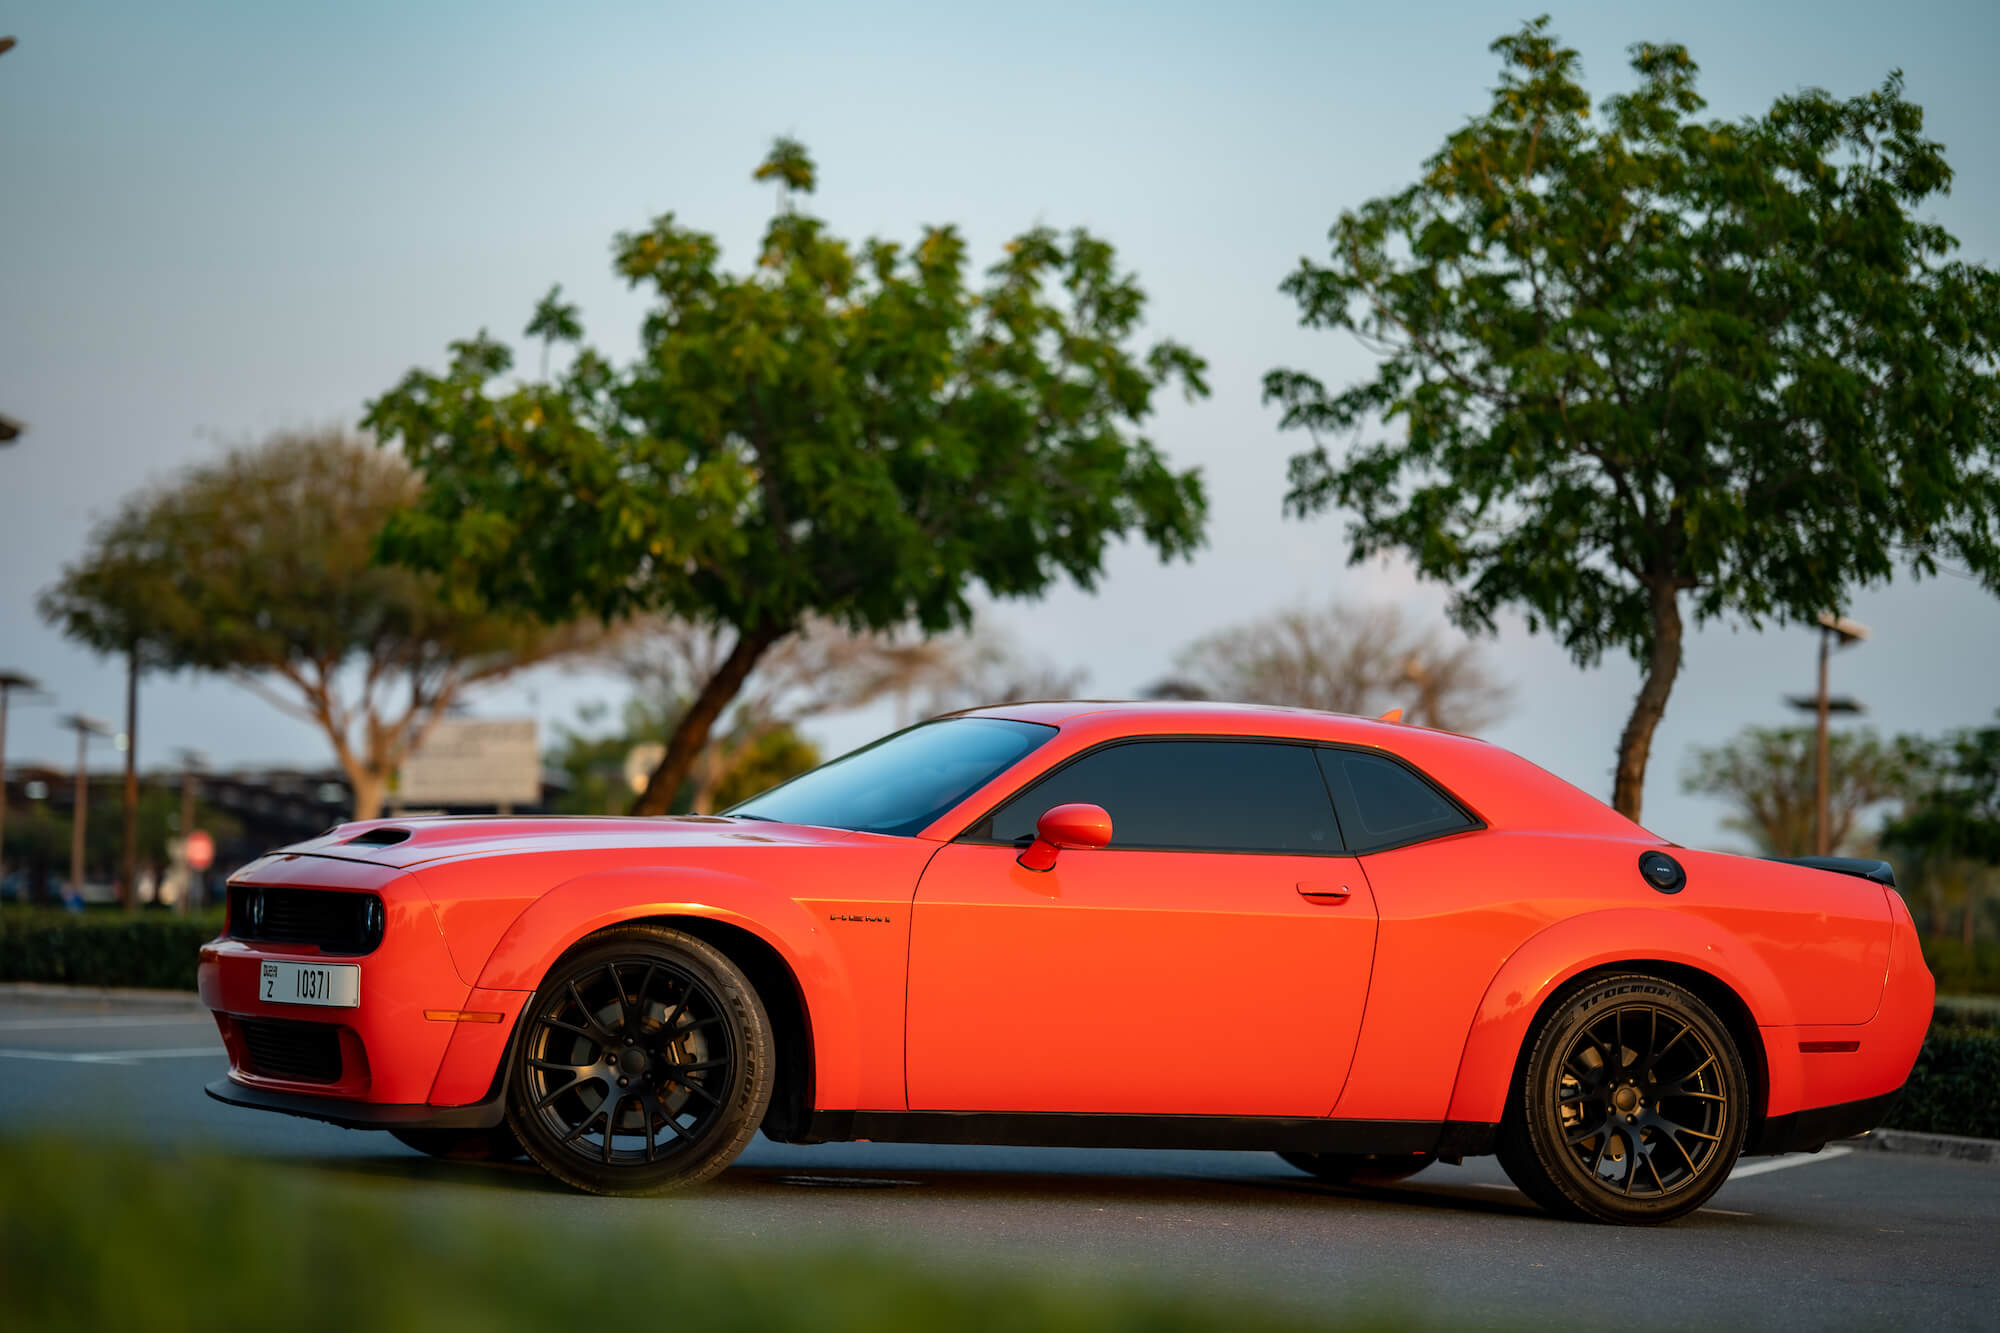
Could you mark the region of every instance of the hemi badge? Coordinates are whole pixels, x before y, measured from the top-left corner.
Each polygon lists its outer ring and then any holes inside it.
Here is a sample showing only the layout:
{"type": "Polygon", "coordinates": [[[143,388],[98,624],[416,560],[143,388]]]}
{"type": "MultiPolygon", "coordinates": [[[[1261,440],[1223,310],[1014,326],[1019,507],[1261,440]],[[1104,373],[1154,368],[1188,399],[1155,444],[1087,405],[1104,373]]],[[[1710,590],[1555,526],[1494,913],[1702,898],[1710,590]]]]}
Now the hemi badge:
{"type": "Polygon", "coordinates": [[[1849,1053],[1857,1051],[1860,1044],[1858,1040],[1848,1040],[1844,1041],[1800,1041],[1799,1050],[1803,1053],[1849,1053]]]}

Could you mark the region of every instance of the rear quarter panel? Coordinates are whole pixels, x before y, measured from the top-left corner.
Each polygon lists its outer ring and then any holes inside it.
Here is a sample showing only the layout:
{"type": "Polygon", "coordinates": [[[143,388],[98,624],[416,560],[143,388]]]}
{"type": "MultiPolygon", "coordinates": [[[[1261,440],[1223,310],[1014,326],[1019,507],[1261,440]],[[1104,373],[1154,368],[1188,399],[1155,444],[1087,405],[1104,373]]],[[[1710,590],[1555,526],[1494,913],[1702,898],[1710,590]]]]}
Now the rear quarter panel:
{"type": "Polygon", "coordinates": [[[1362,858],[1381,913],[1376,965],[1352,1073],[1335,1114],[1345,1118],[1498,1121],[1516,1062],[1537,1011],[1569,980],[1593,968],[1653,960],[1691,967],[1715,977],[1740,996],[1758,1027],[1866,1023],[1877,1010],[1889,957],[1890,918],[1880,887],[1865,881],[1719,854],[1667,847],[1631,825],[1632,836],[1489,829],[1362,858]],[[1637,856],[1652,847],[1666,849],[1687,868],[1688,885],[1676,895],[1661,894],[1639,876],[1637,856]]]}

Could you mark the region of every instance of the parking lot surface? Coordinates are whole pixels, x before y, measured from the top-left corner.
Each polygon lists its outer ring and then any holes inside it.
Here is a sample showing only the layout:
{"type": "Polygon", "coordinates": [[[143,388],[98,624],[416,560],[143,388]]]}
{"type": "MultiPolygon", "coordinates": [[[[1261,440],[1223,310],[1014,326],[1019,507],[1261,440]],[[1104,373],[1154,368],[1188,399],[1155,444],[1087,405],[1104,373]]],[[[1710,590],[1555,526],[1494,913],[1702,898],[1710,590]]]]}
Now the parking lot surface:
{"type": "Polygon", "coordinates": [[[1706,1209],[1668,1228],[1620,1229],[1551,1220],[1515,1191],[1491,1158],[1432,1168],[1399,1185],[1362,1191],[1323,1186],[1269,1154],[971,1148],[852,1144],[793,1147],[757,1140],[736,1166],[701,1190],[662,1199],[608,1200],[570,1193],[527,1164],[476,1166],[431,1161],[381,1135],[226,1107],[206,1098],[201,1087],[227,1068],[211,1021],[192,999],[0,991],[0,1124],[10,1136],[52,1132],[268,1162],[424,1202],[476,1196],[554,1234],[600,1225],[672,1227],[735,1248],[864,1245],[926,1263],[948,1263],[1183,1285],[1325,1312],[1377,1306],[1479,1326],[1561,1325],[1598,1328],[2000,1328],[2000,1168],[1836,1146],[1819,1155],[1747,1160],[1706,1209]]]}

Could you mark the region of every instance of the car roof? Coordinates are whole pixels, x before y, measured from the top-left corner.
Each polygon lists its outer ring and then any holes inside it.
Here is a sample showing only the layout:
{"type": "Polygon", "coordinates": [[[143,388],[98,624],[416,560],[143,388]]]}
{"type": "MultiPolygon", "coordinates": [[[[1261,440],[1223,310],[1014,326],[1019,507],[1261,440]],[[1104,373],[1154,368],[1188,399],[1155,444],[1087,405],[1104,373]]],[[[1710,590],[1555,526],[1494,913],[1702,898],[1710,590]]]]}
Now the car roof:
{"type": "Polygon", "coordinates": [[[964,710],[951,716],[1008,719],[1054,726],[1071,740],[1066,750],[1131,737],[1189,735],[1260,737],[1363,747],[1380,750],[1412,764],[1438,782],[1493,828],[1540,828],[1610,836],[1652,838],[1599,800],[1504,747],[1462,734],[1400,722],[1301,708],[1218,702],[1163,700],[1050,700],[1020,702],[964,710]]]}
{"type": "MultiPolygon", "coordinates": [[[[1025,701],[962,710],[953,716],[996,717],[1062,726],[1086,719],[1130,728],[1135,735],[1189,728],[1206,731],[1233,726],[1246,735],[1353,741],[1364,744],[1388,744],[1393,736],[1406,735],[1414,724],[1308,708],[1225,702],[1168,700],[1039,700],[1025,701]]],[[[1458,733],[1427,727],[1417,729],[1483,746],[1486,742],[1458,733]]]]}

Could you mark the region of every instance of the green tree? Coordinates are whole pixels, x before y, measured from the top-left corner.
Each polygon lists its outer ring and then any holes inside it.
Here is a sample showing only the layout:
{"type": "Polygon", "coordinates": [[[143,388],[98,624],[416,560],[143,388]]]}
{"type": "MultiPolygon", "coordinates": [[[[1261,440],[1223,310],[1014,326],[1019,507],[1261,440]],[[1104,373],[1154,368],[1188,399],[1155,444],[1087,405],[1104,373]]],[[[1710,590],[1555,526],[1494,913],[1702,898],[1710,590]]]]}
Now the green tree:
{"type": "MultiPolygon", "coordinates": [[[[126,667],[124,781],[121,805],[121,849],[116,877],[120,899],[129,910],[139,906],[135,889],[140,850],[139,731],[139,686],[144,675],[171,666],[172,644],[197,626],[189,623],[190,608],[173,594],[174,571],[157,550],[138,542],[105,540],[102,535],[92,559],[68,571],[62,582],[42,595],[38,609],[46,621],[58,627],[65,636],[100,655],[122,658],[126,667]]],[[[102,830],[86,823],[86,837],[95,844],[102,830]]]]}
{"type": "Polygon", "coordinates": [[[998,597],[1036,596],[1062,576],[1092,587],[1111,541],[1136,533],[1166,558],[1188,554],[1200,541],[1205,500],[1196,474],[1173,471],[1138,429],[1166,383],[1204,394],[1201,360],[1172,341],[1133,348],[1145,296],[1106,243],[1083,232],[1029,231],[1012,241],[982,287],[967,283],[965,245],[953,227],[931,227],[912,248],[877,239],[851,246],[794,206],[816,183],[804,148],[781,140],[759,172],[784,192],[751,272],[725,272],[716,240],[666,215],[615,242],[617,272],[652,294],[636,360],[621,368],[586,347],[554,383],[495,386],[512,363],[508,349],[483,335],[457,345],[444,373],[415,370],[370,406],[367,422],[429,479],[421,503],[390,524],[383,550],[492,604],[519,607],[552,622],[592,613],[607,622],[652,611],[728,632],[731,649],[691,697],[635,810],[659,814],[682,787],[718,718],[763,655],[815,617],[861,632],[915,625],[930,633],[969,621],[975,585],[998,597]]]}
{"type": "Polygon", "coordinates": [[[1854,588],[1888,579],[1904,554],[1921,577],[1947,558],[2000,588],[2000,380],[2000,276],[1952,257],[1954,238],[1918,214],[1952,181],[1943,153],[1894,75],[1876,92],[1843,101],[1815,89],[1780,98],[1762,117],[1702,120],[1694,61],[1677,44],[1632,47],[1638,87],[1591,106],[1574,51],[1561,46],[1541,19],[1493,44],[1504,65],[1490,109],[1451,135],[1414,185],[1343,214],[1331,230],[1328,263],[1305,262],[1283,283],[1310,327],[1348,330],[1381,357],[1373,376],[1336,393],[1299,370],[1272,371],[1265,394],[1314,445],[1292,459],[1287,509],[1301,517],[1335,505],[1351,510],[1350,557],[1402,551],[1422,575],[1452,584],[1458,622],[1489,631],[1503,608],[1556,635],[1581,666],[1621,648],[1640,664],[1643,681],[1618,747],[1613,804],[1637,819],[1650,745],[1682,660],[1684,597],[1696,620],[1799,623],[1843,606],[1854,588]],[[1326,437],[1386,430],[1334,457],[1326,437]]]}
{"type": "Polygon", "coordinates": [[[378,815],[387,784],[409,750],[468,687],[504,676],[574,645],[572,637],[441,594],[436,577],[374,562],[374,547],[386,519],[415,502],[422,487],[403,461],[360,438],[338,432],[287,433],[190,469],[170,485],[134,494],[94,535],[87,551],[40,599],[41,614],[73,637],[93,645],[133,624],[146,627],[155,666],[226,673],[282,710],[321,729],[352,784],[357,819],[378,815]]]}
{"type": "MultiPolygon", "coordinates": [[[[1883,826],[1883,842],[1904,853],[1917,880],[1938,900],[1949,886],[1960,899],[1961,942],[1970,950],[1976,937],[1983,886],[2000,871],[2000,725],[1962,730],[1941,739],[1904,738],[1901,743],[1904,760],[1914,775],[1913,789],[1903,809],[1883,826]]],[[[1933,920],[1941,917],[1940,902],[1934,901],[1933,920]]]]}
{"type": "Polygon", "coordinates": [[[524,332],[525,336],[539,339],[543,342],[541,368],[542,378],[547,379],[550,350],[556,341],[574,343],[580,341],[583,331],[577,306],[561,301],[561,285],[557,284],[538,302],[524,332]]]}
{"type": "MultiPolygon", "coordinates": [[[[694,770],[672,800],[673,807],[705,813],[732,805],[820,764],[820,752],[791,724],[742,715],[712,735],[694,770]]],[[[628,805],[633,792],[626,786],[626,763],[635,750],[656,744],[685,706],[684,701],[636,694],[626,703],[620,728],[611,734],[595,734],[589,729],[562,729],[549,761],[566,776],[566,790],[554,805],[557,812],[575,814],[616,814],[628,805]]],[[[587,726],[596,719],[588,709],[582,720],[587,726]]]]}
{"type": "MultiPolygon", "coordinates": [[[[1788,857],[1811,856],[1815,844],[1817,735],[1815,729],[1749,727],[1721,746],[1695,748],[1681,778],[1684,791],[1724,799],[1733,807],[1723,826],[1750,838],[1759,854],[1788,857]]],[[[1904,795],[1909,770],[1900,749],[1865,730],[1833,732],[1829,737],[1829,848],[1834,855],[1855,853],[1861,835],[1860,816],[1869,808],[1904,795]]]]}

